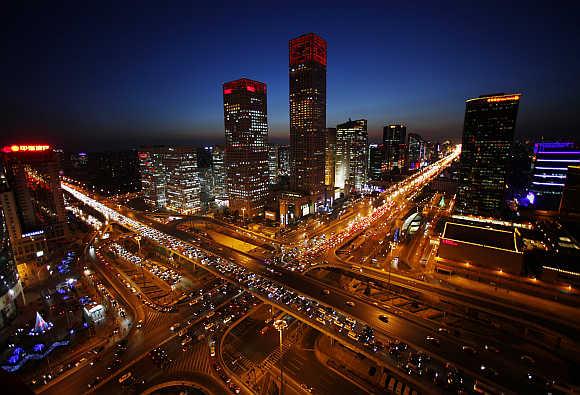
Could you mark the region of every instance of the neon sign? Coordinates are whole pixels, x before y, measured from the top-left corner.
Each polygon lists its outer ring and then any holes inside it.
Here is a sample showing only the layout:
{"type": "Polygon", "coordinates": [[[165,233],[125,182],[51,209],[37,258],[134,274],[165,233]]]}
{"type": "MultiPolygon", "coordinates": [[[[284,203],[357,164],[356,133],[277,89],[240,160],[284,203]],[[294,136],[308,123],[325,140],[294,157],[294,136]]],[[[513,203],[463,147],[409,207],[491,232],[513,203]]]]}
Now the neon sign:
{"type": "Polygon", "coordinates": [[[35,152],[46,151],[50,149],[50,145],[8,145],[10,146],[5,146],[2,148],[2,152],[6,153],[25,152],[35,152]]]}

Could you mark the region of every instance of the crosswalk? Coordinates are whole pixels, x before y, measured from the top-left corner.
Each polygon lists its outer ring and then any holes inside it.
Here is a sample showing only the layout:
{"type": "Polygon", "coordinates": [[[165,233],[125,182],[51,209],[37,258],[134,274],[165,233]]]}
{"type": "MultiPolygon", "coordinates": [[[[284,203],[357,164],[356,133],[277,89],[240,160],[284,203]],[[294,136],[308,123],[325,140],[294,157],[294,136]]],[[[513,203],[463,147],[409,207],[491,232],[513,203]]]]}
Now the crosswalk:
{"type": "Polygon", "coordinates": [[[208,347],[206,342],[195,343],[187,352],[184,352],[182,357],[173,362],[169,370],[176,373],[191,372],[199,372],[211,375],[213,371],[209,354],[208,347]]]}

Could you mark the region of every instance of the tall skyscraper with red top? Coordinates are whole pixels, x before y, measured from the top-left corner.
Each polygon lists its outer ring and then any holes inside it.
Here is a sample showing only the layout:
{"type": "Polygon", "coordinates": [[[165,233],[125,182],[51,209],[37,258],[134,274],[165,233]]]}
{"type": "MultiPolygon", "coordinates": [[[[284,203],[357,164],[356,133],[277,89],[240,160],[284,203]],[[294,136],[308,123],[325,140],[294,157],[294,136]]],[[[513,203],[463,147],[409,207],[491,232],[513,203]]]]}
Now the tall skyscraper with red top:
{"type": "Polygon", "coordinates": [[[325,145],[326,111],[326,82],[327,44],[325,40],[312,32],[293,39],[289,43],[289,84],[290,128],[291,187],[294,191],[311,196],[313,201],[320,199],[323,195],[325,184],[325,158],[324,151],[325,145]]]}
{"type": "Polygon", "coordinates": [[[246,219],[258,215],[263,211],[268,192],[269,175],[268,164],[268,132],[266,87],[264,83],[243,78],[223,84],[224,114],[225,135],[226,141],[224,158],[226,170],[227,188],[230,211],[235,212],[246,219]]]}

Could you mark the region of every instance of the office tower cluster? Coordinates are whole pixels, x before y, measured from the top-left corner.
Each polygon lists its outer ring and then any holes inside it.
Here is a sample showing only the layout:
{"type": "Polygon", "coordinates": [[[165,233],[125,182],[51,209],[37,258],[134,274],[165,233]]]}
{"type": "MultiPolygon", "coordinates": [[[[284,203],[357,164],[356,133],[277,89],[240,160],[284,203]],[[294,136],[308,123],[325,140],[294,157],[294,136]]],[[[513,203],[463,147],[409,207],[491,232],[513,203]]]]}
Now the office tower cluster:
{"type": "Polygon", "coordinates": [[[155,210],[167,210],[182,214],[192,214],[197,213],[201,210],[200,193],[200,184],[197,169],[197,153],[194,147],[145,147],[138,152],[143,198],[148,206],[155,210]]]}
{"type": "Polygon", "coordinates": [[[459,213],[483,216],[497,215],[502,209],[506,187],[506,175],[512,147],[520,98],[521,94],[494,94],[466,100],[466,107],[462,141],[462,149],[460,163],[460,177],[456,209],[459,213]]]}

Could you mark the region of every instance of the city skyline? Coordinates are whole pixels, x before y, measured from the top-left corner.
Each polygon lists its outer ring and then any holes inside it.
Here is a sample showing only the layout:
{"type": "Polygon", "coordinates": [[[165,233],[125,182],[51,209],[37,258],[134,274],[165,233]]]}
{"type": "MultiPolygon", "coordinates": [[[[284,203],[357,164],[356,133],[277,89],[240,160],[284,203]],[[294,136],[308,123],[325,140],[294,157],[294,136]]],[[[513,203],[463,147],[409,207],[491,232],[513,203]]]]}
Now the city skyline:
{"type": "Polygon", "coordinates": [[[70,149],[119,149],[147,144],[223,143],[220,87],[224,82],[241,76],[266,82],[269,88],[270,141],[287,143],[289,136],[288,118],[287,45],[289,39],[313,31],[329,42],[327,128],[349,119],[369,119],[369,141],[377,142],[384,124],[405,123],[410,133],[418,133],[428,139],[459,138],[463,122],[463,103],[467,98],[486,93],[518,91],[526,96],[515,135],[569,136],[578,117],[575,113],[577,82],[573,75],[578,59],[567,58],[566,41],[574,35],[572,20],[562,11],[549,11],[533,8],[513,14],[510,22],[502,15],[492,15],[493,7],[481,8],[473,23],[467,21],[467,10],[447,7],[440,10],[426,8],[416,16],[411,9],[386,10],[378,6],[349,11],[347,28],[338,29],[334,21],[348,18],[341,11],[316,9],[306,18],[287,16],[276,20],[276,28],[266,36],[256,28],[249,29],[233,15],[247,15],[260,20],[264,27],[271,27],[273,10],[256,4],[246,10],[172,9],[158,16],[155,9],[143,7],[127,25],[128,10],[101,9],[93,13],[72,8],[52,9],[11,9],[8,49],[14,55],[3,65],[11,77],[2,97],[3,143],[10,144],[15,139],[38,140],[41,136],[50,143],[70,149]],[[545,31],[535,27],[539,19],[559,21],[555,29],[545,31]],[[237,41],[219,30],[227,22],[228,30],[241,30],[237,41]],[[370,28],[388,12],[392,23],[370,28]],[[355,50],[363,56],[349,56],[355,50]],[[392,53],[401,57],[393,62],[392,53]],[[476,27],[463,30],[468,23],[476,27]]]}

